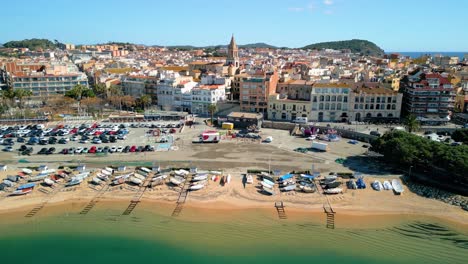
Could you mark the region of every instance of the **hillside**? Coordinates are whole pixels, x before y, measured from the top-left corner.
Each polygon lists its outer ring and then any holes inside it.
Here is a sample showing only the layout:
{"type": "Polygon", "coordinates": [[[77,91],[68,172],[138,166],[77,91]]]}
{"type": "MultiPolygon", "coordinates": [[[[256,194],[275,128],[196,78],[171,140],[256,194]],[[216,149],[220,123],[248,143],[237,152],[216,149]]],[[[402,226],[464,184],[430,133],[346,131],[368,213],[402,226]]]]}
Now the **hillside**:
{"type": "MultiPolygon", "coordinates": [[[[227,48],[228,45],[220,45],[202,46],[182,45],[175,45],[171,46],[166,46],[167,48],[174,49],[190,50],[195,49],[212,49],[227,48]]],[[[250,44],[238,45],[239,48],[266,48],[277,49],[278,47],[264,43],[254,43],[250,44]]],[[[153,47],[162,47],[164,46],[157,45],[153,45],[153,47]]]]}
{"type": "Polygon", "coordinates": [[[14,41],[10,41],[3,44],[3,47],[8,48],[27,48],[31,50],[46,49],[52,49],[56,48],[56,44],[53,42],[49,40],[45,39],[24,39],[26,40],[14,41]]]}
{"type": "Polygon", "coordinates": [[[305,49],[313,49],[317,50],[326,49],[332,49],[337,50],[348,49],[352,51],[350,52],[357,53],[368,55],[380,56],[384,55],[384,50],[382,49],[372,42],[365,40],[354,39],[350,40],[340,41],[325,42],[308,45],[302,48],[305,49]]]}

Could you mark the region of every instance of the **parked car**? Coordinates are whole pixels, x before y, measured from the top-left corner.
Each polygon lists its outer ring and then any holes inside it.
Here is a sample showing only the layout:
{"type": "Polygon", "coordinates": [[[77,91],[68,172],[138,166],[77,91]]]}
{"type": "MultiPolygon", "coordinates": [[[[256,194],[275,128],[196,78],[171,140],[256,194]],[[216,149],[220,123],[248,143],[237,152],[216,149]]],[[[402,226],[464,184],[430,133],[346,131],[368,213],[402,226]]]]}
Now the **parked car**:
{"type": "Polygon", "coordinates": [[[89,150],[87,147],[84,147],[82,151],[83,154],[87,154],[89,150]]]}
{"type": "Polygon", "coordinates": [[[8,152],[12,152],[13,151],[13,147],[12,146],[8,146],[4,148],[3,151],[8,152]]]}
{"type": "Polygon", "coordinates": [[[96,137],[97,138],[93,138],[92,143],[97,144],[101,144],[102,142],[102,140],[96,137]]]}
{"type": "Polygon", "coordinates": [[[59,153],[64,154],[68,154],[69,153],[68,148],[66,148],[62,149],[63,150],[59,153]]]}
{"type": "Polygon", "coordinates": [[[53,147],[52,147],[48,149],[45,154],[49,155],[54,153],[56,149],[53,147]]]}
{"type": "Polygon", "coordinates": [[[129,152],[136,152],[137,147],[134,145],[130,147],[129,152]]]}
{"type": "Polygon", "coordinates": [[[77,154],[81,154],[83,150],[83,147],[78,147],[75,149],[75,153],[77,154]]]}
{"type": "Polygon", "coordinates": [[[97,146],[91,146],[88,152],[89,153],[96,153],[97,148],[95,147],[97,146]]]}
{"type": "Polygon", "coordinates": [[[130,146],[125,146],[122,152],[124,153],[128,153],[130,150],[130,146]]]}
{"type": "Polygon", "coordinates": [[[124,147],[123,146],[119,146],[118,148],[117,146],[116,152],[123,152],[124,147]]]}
{"type": "Polygon", "coordinates": [[[41,150],[39,150],[37,154],[41,154],[39,155],[43,154],[47,154],[45,153],[49,150],[46,148],[41,148],[41,150]]]}

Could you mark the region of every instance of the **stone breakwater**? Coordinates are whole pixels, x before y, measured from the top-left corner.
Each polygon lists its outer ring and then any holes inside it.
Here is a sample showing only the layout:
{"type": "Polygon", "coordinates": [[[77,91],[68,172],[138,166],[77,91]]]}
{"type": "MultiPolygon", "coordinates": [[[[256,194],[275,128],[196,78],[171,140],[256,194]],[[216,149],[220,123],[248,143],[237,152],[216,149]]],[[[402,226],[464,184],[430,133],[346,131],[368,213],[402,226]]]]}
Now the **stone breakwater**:
{"type": "Polygon", "coordinates": [[[409,181],[405,181],[406,185],[410,191],[427,198],[435,199],[455,206],[458,206],[467,211],[468,211],[468,197],[451,193],[449,192],[432,187],[423,185],[413,182],[409,181]]]}

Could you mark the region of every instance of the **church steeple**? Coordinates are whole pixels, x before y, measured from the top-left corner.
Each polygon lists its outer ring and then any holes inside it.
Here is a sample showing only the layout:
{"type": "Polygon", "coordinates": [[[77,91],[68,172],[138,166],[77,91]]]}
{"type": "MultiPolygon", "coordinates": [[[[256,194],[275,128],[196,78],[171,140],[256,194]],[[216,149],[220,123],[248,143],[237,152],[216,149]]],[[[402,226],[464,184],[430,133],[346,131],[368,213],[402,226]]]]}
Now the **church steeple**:
{"type": "Polygon", "coordinates": [[[231,40],[229,45],[228,48],[228,54],[226,62],[226,65],[231,65],[235,67],[239,67],[239,62],[238,47],[235,41],[234,35],[232,34],[231,40]]]}

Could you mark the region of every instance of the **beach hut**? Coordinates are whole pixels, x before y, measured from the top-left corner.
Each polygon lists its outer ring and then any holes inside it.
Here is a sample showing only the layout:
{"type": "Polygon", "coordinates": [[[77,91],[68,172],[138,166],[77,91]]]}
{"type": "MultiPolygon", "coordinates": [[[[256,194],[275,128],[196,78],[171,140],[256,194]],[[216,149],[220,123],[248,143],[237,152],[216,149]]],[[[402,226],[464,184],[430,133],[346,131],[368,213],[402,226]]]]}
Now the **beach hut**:
{"type": "Polygon", "coordinates": [[[6,171],[7,169],[7,165],[5,165],[1,164],[0,167],[0,171],[6,171]]]}
{"type": "Polygon", "coordinates": [[[122,172],[126,171],[127,167],[126,169],[126,166],[122,165],[120,166],[118,166],[117,171],[122,172]]]}

